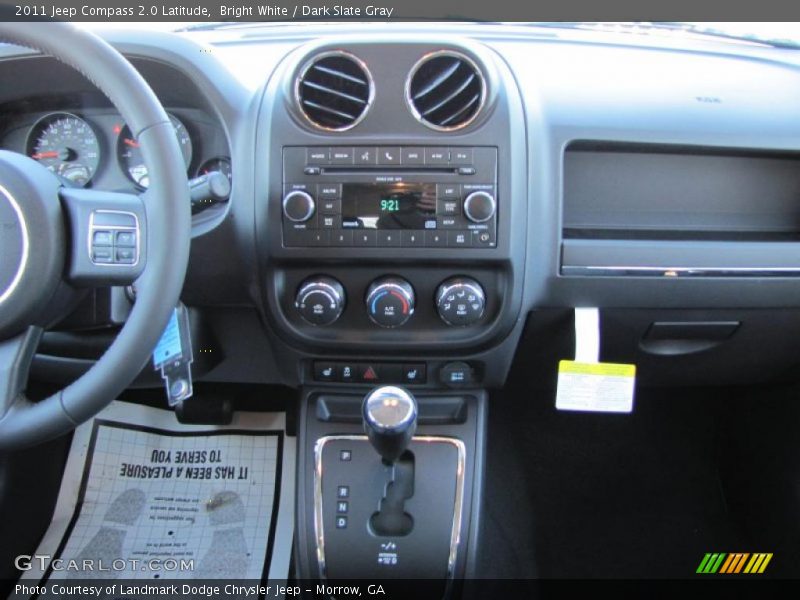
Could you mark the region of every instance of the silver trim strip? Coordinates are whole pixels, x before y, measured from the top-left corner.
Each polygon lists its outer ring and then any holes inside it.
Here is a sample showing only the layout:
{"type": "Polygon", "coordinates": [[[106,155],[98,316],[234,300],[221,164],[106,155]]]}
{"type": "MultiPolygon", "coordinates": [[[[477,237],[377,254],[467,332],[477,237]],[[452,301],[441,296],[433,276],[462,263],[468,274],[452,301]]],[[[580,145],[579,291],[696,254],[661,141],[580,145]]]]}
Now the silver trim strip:
{"type": "Polygon", "coordinates": [[[478,65],[476,61],[461,52],[447,49],[442,49],[425,54],[412,66],[406,78],[404,92],[406,103],[413,117],[419,122],[429,128],[441,132],[451,132],[460,130],[472,124],[483,111],[488,95],[487,81],[482,69],[478,65]],[[429,122],[416,108],[411,97],[411,80],[422,65],[428,61],[439,56],[449,56],[462,60],[471,66],[477,74],[481,85],[481,92],[478,106],[473,115],[466,121],[456,126],[442,126],[429,122]]]}
{"type": "MultiPolygon", "coordinates": [[[[137,266],[140,258],[140,229],[138,216],[134,212],[108,209],[98,209],[93,211],[90,215],[87,244],[87,250],[90,261],[94,266],[117,267],[124,267],[128,268],[137,266]],[[108,263],[96,262],[93,257],[92,248],[93,244],[94,232],[98,230],[129,231],[134,231],[135,235],[135,260],[131,263],[122,263],[112,262],[108,263]],[[133,227],[129,226],[115,225],[114,226],[96,225],[94,223],[95,213],[131,215],[134,219],[135,224],[133,227]]],[[[116,249],[115,241],[111,247],[116,249]]]]}
{"type": "MultiPolygon", "coordinates": [[[[438,443],[450,443],[456,448],[458,455],[454,512],[448,561],[448,577],[453,577],[456,564],[463,514],[464,490],[466,462],[466,448],[463,441],[455,438],[439,436],[414,436],[411,442],[438,443]]],[[[322,486],[322,455],[325,445],[332,441],[362,441],[368,444],[368,438],[364,435],[332,435],[319,438],[316,442],[314,451],[315,455],[314,488],[314,523],[317,559],[321,578],[326,578],[325,543],[324,536],[322,486]]]]}
{"type": "Polygon", "coordinates": [[[575,265],[561,265],[561,274],[568,276],[600,276],[604,275],[611,276],[618,276],[627,272],[637,273],[642,276],[661,277],[690,277],[738,276],[742,277],[792,275],[800,275],[800,266],[796,267],[670,267],[648,266],[597,266],[575,265]]]}
{"type": "MultiPolygon", "coordinates": [[[[372,106],[375,95],[375,84],[371,73],[365,62],[354,55],[343,50],[332,50],[315,54],[305,62],[295,78],[293,88],[295,104],[307,123],[320,130],[330,132],[342,132],[350,130],[363,121],[372,106]],[[360,115],[349,125],[338,128],[327,127],[312,120],[303,108],[300,92],[302,82],[308,71],[320,60],[332,56],[339,56],[351,60],[359,66],[367,76],[368,97],[360,115]]],[[[347,79],[353,79],[342,72],[341,76],[347,79]]]]}
{"type": "Polygon", "coordinates": [[[7,300],[13,293],[18,286],[21,280],[28,262],[30,250],[30,241],[27,223],[21,208],[18,202],[4,186],[0,184],[0,193],[8,201],[18,218],[22,235],[22,256],[17,270],[8,287],[0,295],[0,304],[7,300]]]}

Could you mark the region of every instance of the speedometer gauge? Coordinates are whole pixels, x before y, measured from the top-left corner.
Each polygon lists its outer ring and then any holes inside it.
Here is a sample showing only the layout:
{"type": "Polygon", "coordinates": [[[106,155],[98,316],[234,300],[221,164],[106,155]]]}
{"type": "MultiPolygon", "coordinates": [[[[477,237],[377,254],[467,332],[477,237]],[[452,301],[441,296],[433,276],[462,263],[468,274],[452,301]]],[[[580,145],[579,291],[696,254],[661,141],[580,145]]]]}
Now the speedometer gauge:
{"type": "Polygon", "coordinates": [[[49,114],[43,117],[33,125],[28,136],[26,151],[28,155],[64,179],[78,187],[85,187],[92,178],[97,169],[100,159],[100,151],[98,139],[90,125],[80,118],[70,113],[57,112],[49,114]]]}
{"type": "MultiPolygon", "coordinates": [[[[140,187],[146,189],[149,185],[149,174],[140,150],[138,141],[134,139],[128,126],[126,125],[120,129],[117,144],[117,156],[120,166],[129,178],[140,187]]],[[[174,128],[177,139],[187,170],[191,162],[192,154],[192,142],[187,130],[181,121],[172,115],[168,115],[174,128]]]]}

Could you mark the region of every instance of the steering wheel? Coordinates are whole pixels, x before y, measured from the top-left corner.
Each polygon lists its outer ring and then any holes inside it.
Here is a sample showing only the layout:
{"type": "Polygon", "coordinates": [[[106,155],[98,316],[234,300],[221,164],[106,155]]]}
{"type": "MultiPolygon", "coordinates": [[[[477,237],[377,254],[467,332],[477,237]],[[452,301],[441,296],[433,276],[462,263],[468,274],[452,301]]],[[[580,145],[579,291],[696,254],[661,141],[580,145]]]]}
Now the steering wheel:
{"type": "Polygon", "coordinates": [[[172,124],[154,93],[131,64],[102,39],[67,23],[0,23],[0,41],[26,46],[50,55],[80,72],[111,100],[139,143],[150,177],[150,187],[142,195],[113,193],[64,187],[56,176],[30,157],[0,150],[0,449],[12,449],[41,442],[67,432],[105,408],[137,375],[148,360],[180,296],[188,261],[191,232],[191,214],[186,172],[172,124]],[[44,326],[66,291],[72,288],[135,284],[138,295],[129,317],[108,350],[85,374],[63,390],[39,402],[31,402],[24,394],[29,368],[44,326]],[[120,233],[132,251],[92,249],[98,232],[115,240],[120,233]]]}

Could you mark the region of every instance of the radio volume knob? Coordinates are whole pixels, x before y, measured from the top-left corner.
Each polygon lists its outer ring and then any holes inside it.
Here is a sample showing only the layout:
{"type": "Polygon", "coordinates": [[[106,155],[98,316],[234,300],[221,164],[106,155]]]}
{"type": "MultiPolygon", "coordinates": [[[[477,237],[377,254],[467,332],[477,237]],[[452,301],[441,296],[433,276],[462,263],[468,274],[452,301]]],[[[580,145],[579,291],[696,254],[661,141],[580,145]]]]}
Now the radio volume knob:
{"type": "Polygon", "coordinates": [[[494,215],[496,211],[496,201],[491,193],[484,191],[475,191],[468,195],[464,201],[464,213],[472,222],[481,223],[490,220],[494,215]]]}
{"type": "Polygon", "coordinates": [[[306,192],[301,190],[293,190],[286,194],[283,199],[283,212],[287,219],[294,222],[305,222],[313,216],[315,209],[315,202],[312,196],[306,192]]]}

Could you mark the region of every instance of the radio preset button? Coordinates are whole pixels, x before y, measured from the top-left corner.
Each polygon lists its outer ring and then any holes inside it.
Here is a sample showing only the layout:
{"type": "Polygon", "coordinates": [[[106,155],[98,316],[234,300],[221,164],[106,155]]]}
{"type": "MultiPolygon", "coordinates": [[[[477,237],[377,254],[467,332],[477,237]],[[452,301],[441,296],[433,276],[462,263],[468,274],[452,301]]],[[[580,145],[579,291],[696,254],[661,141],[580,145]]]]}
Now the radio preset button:
{"type": "Polygon", "coordinates": [[[401,230],[395,230],[377,230],[377,247],[401,247],[401,230]]]}
{"type": "Polygon", "coordinates": [[[353,246],[373,247],[376,246],[376,230],[353,230],[353,246]]]}
{"type": "Polygon", "coordinates": [[[419,230],[406,230],[402,231],[401,244],[404,247],[425,247],[425,231],[419,230]]]}
{"type": "Polygon", "coordinates": [[[309,245],[313,247],[324,247],[330,244],[330,230],[310,230],[309,233],[309,245]]]}
{"type": "Polygon", "coordinates": [[[438,231],[435,230],[425,231],[426,235],[425,247],[446,247],[447,243],[446,232],[438,231]]]}
{"type": "Polygon", "coordinates": [[[397,165],[401,164],[401,147],[380,147],[378,151],[378,164],[383,165],[397,165]]]}
{"type": "Polygon", "coordinates": [[[331,246],[338,247],[349,247],[353,245],[353,230],[340,230],[338,231],[331,231],[331,246]]]}
{"type": "Polygon", "coordinates": [[[354,164],[354,155],[352,147],[332,147],[330,150],[330,163],[333,165],[350,165],[354,164]]]}

